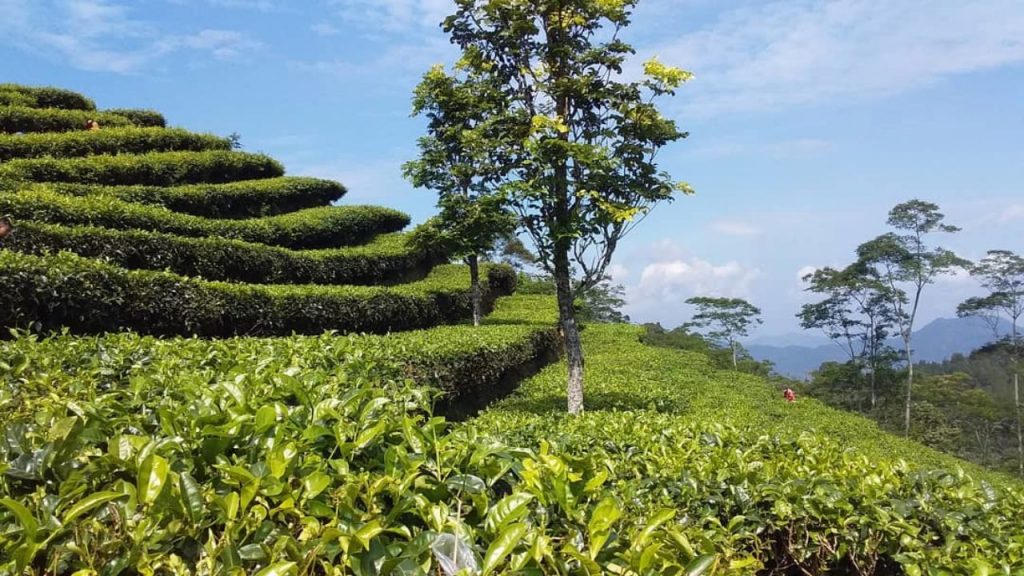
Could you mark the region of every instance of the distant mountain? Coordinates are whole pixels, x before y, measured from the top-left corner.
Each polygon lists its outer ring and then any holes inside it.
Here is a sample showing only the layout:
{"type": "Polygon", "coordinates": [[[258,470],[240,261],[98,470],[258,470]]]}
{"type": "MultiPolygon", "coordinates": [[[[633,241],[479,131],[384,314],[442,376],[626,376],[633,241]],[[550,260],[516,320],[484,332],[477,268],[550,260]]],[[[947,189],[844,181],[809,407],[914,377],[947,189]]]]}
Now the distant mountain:
{"type": "MultiPolygon", "coordinates": [[[[913,342],[915,361],[941,361],[956,353],[968,353],[993,340],[992,330],[985,322],[977,318],[939,318],[914,332],[913,342]]],[[[797,340],[792,333],[778,337],[764,337],[749,341],[746,348],[755,359],[772,361],[777,372],[790,377],[803,379],[809,377],[810,373],[826,361],[845,361],[848,357],[841,347],[831,342],[819,345],[796,345],[797,340]]],[[[900,339],[891,339],[889,345],[899,349],[903,348],[900,339]]],[[[815,337],[811,336],[807,341],[813,342],[815,337]]]]}

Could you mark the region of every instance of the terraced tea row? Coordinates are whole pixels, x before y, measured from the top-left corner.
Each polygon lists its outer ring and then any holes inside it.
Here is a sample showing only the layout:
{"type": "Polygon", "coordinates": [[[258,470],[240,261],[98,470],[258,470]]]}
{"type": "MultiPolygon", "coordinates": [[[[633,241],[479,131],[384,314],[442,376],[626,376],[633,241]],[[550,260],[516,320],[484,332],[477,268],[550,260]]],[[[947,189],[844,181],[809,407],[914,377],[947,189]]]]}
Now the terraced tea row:
{"type": "Polygon", "coordinates": [[[434,265],[448,260],[443,253],[420,245],[405,234],[388,234],[377,236],[367,244],[343,248],[314,250],[294,250],[216,237],[192,237],[135,230],[116,230],[86,226],[68,227],[21,220],[17,233],[4,243],[6,249],[36,255],[65,251],[89,258],[100,258],[109,263],[129,269],[166,270],[185,276],[194,276],[206,279],[259,284],[320,284],[389,285],[421,279],[434,265]]]}
{"type": "MultiPolygon", "coordinates": [[[[468,268],[448,265],[435,268],[423,281],[389,287],[296,285],[257,285],[210,282],[163,272],[133,271],[66,253],[41,257],[0,250],[0,316],[6,326],[54,330],[66,327],[81,334],[128,329],[147,334],[222,336],[251,334],[260,335],[314,334],[329,330],[382,333],[428,327],[457,321],[471,316],[468,268]]],[[[485,304],[514,291],[515,277],[510,268],[490,267],[485,290],[485,304]]]]}
{"type": "Polygon", "coordinates": [[[347,193],[343,185],[333,181],[314,178],[292,177],[280,177],[254,180],[244,180],[221,184],[197,184],[168,187],[154,186],[111,186],[65,183],[34,184],[0,179],[0,193],[41,191],[81,197],[105,197],[133,203],[161,206],[173,211],[209,218],[221,219],[232,218],[251,218],[276,215],[330,204],[341,199],[347,193]]]}
{"type": "MultiPolygon", "coordinates": [[[[463,386],[465,370],[482,368],[481,383],[499,382],[504,374],[550,351],[553,302],[514,298],[501,301],[498,314],[518,323],[480,330],[463,326],[388,336],[330,336],[209,341],[194,339],[158,340],[131,334],[84,338],[59,336],[41,340],[27,336],[0,345],[0,416],[9,426],[0,440],[0,459],[7,473],[0,480],[0,569],[20,573],[27,569],[71,573],[92,565],[130,572],[161,571],[177,565],[182,573],[231,570],[253,573],[273,565],[284,573],[301,566],[309,573],[324,573],[336,566],[377,565],[386,546],[389,564],[431,565],[431,541],[448,527],[448,511],[461,507],[464,491],[457,482],[483,475],[505,486],[518,484],[521,454],[445,439],[446,424],[428,415],[434,393],[407,382],[420,374],[453,390],[463,386]],[[116,528],[106,519],[120,518],[116,528]]],[[[495,537],[513,518],[499,519],[502,493],[494,488],[489,505],[476,494],[473,505],[495,506],[495,537]]]]}
{"type": "Polygon", "coordinates": [[[0,162],[18,159],[27,159],[47,157],[66,158],[99,155],[143,154],[149,152],[230,150],[233,146],[229,139],[207,134],[199,134],[176,128],[145,128],[127,127],[90,131],[72,132],[59,134],[49,133],[21,134],[0,134],[0,162]]]}
{"type": "Polygon", "coordinates": [[[136,126],[143,127],[163,127],[167,124],[163,116],[155,112],[138,110],[96,111],[53,109],[42,109],[20,106],[4,106],[0,101],[0,133],[16,134],[21,133],[54,133],[83,131],[87,129],[87,124],[90,120],[95,121],[105,128],[136,126]]]}
{"type": "Polygon", "coordinates": [[[392,209],[369,206],[337,206],[314,208],[264,218],[246,219],[210,219],[176,213],[161,207],[139,205],[105,197],[69,197],[42,190],[0,195],[0,212],[9,214],[17,219],[66,225],[98,226],[119,230],[146,230],[187,236],[231,238],[245,241],[299,249],[327,248],[362,244],[379,234],[398,232],[410,222],[408,216],[392,209]]]}

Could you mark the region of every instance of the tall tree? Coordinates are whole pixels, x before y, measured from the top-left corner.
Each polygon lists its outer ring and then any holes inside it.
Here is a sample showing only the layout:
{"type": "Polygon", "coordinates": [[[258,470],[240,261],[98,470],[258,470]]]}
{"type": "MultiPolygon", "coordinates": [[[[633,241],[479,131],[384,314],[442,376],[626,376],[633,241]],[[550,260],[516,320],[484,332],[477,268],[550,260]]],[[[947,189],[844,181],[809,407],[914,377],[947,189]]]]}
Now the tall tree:
{"type": "Polygon", "coordinates": [[[877,374],[887,350],[885,341],[896,320],[891,303],[894,299],[905,299],[904,295],[891,293],[891,288],[870,275],[866,267],[855,263],[841,270],[826,267],[804,277],[803,280],[809,284],[807,290],[825,296],[823,301],[804,305],[797,315],[804,329],[820,329],[831,339],[840,344],[856,367],[859,378],[867,369],[870,406],[874,408],[877,402],[877,374]]]}
{"type": "Polygon", "coordinates": [[[570,414],[583,412],[583,354],[574,307],[573,272],[584,290],[600,282],[620,240],[658,203],[672,199],[676,192],[691,192],[687,185],[675,182],[655,164],[655,156],[664,145],[687,136],[657,110],[653,99],[670,94],[692,75],[654,61],[645,63],[643,81],[624,81],[621,68],[633,49],[618,37],[626,26],[637,0],[456,0],[456,12],[444,22],[444,29],[462,52],[461,67],[503,89],[500,113],[504,123],[520,125],[527,135],[516,143],[502,142],[511,148],[507,156],[518,158],[505,189],[510,206],[515,210],[537,253],[539,266],[555,279],[560,321],[568,362],[567,404],[570,414]]]}
{"type": "Polygon", "coordinates": [[[510,235],[514,227],[513,215],[505,206],[498,189],[511,161],[503,153],[502,140],[513,136],[502,123],[495,107],[501,104],[501,91],[481,77],[463,73],[448,74],[442,66],[436,66],[426,73],[414,92],[413,115],[426,115],[428,119],[428,135],[419,139],[420,158],[403,165],[404,174],[415,186],[430,188],[438,193],[439,216],[431,222],[438,233],[432,237],[432,243],[441,245],[452,257],[464,258],[470,269],[473,322],[478,327],[483,315],[479,266],[480,254],[490,251],[499,238],[510,235]]]}
{"type": "Polygon", "coordinates": [[[704,329],[707,339],[730,348],[732,355],[733,368],[738,369],[739,339],[748,335],[751,328],[762,323],[759,309],[743,299],[704,297],[693,297],[685,302],[697,307],[697,312],[689,322],[683,325],[687,328],[704,329]]]}
{"type": "Polygon", "coordinates": [[[960,228],[943,223],[945,217],[936,204],[915,199],[897,205],[889,212],[888,223],[895,231],[884,234],[857,247],[858,266],[863,266],[866,274],[889,289],[887,294],[903,345],[903,353],[907,368],[907,375],[904,418],[905,436],[910,434],[913,376],[912,334],[924,287],[934,282],[937,277],[954,273],[956,269],[963,267],[967,262],[945,248],[928,246],[928,236],[934,233],[956,233],[960,228]]]}
{"type": "Polygon", "coordinates": [[[1018,327],[1021,318],[1024,314],[1024,258],[1010,251],[1000,250],[992,250],[978,263],[970,267],[970,271],[989,292],[986,296],[969,298],[958,306],[958,316],[979,316],[985,319],[992,328],[997,340],[1005,338],[1011,346],[1012,354],[1014,399],[1018,446],[1018,472],[1024,478],[1024,419],[1022,413],[1019,376],[1020,368],[1019,363],[1022,351],[1022,340],[1018,327]],[[1010,329],[1009,334],[1002,336],[1000,332],[1000,321],[1004,318],[1009,321],[1010,329]]]}

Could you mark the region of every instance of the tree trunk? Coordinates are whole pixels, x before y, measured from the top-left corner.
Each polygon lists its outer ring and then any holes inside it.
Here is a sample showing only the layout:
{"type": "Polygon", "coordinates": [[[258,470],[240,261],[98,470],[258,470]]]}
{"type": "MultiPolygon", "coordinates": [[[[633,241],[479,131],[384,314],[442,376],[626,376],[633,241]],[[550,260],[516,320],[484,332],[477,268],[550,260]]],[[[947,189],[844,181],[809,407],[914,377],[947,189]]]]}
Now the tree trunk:
{"type": "Polygon", "coordinates": [[[584,367],[584,359],[578,326],[576,322],[567,249],[562,249],[558,243],[554,255],[555,280],[559,312],[560,324],[566,352],[568,367],[567,398],[567,407],[570,414],[581,414],[584,409],[583,373],[584,367]]]}
{"type": "Polygon", "coordinates": [[[871,408],[873,411],[876,407],[876,373],[875,364],[872,360],[870,379],[870,402],[871,408]]]}
{"type": "Polygon", "coordinates": [[[913,371],[912,352],[909,338],[904,340],[905,344],[905,353],[908,369],[906,395],[905,416],[905,436],[909,438],[910,434],[911,420],[911,405],[912,397],[913,371]]]}
{"type": "Polygon", "coordinates": [[[735,342],[731,342],[732,356],[732,362],[734,367],[734,371],[738,371],[737,354],[737,347],[735,342]]]}
{"type": "Polygon", "coordinates": [[[470,270],[471,282],[471,294],[473,321],[474,326],[479,327],[482,319],[482,292],[480,284],[479,263],[478,255],[474,254],[467,257],[467,262],[470,270]]]}

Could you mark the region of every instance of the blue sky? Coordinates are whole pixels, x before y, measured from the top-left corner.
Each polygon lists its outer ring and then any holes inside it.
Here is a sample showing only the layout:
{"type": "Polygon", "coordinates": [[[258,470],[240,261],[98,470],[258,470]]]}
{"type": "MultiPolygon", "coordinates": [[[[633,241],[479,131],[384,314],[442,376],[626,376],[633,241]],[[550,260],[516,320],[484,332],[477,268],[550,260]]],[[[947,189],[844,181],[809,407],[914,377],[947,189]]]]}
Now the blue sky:
{"type": "MultiPolygon", "coordinates": [[[[941,243],[972,259],[995,247],[1024,253],[1024,2],[1017,0],[831,0],[825,1],[641,0],[626,38],[638,48],[637,62],[652,56],[695,72],[696,78],[663,106],[692,136],[662,153],[663,167],[694,186],[698,194],[661,207],[619,248],[612,272],[627,288],[632,318],[674,326],[689,317],[684,300],[696,293],[745,297],[765,310],[764,335],[796,330],[793,315],[806,300],[798,276],[815,266],[848,264],[856,245],[883,231],[886,213],[893,204],[915,197],[935,201],[962,231],[941,243]]],[[[0,81],[65,86],[91,95],[101,107],[149,107],[163,111],[173,125],[222,134],[239,132],[246,150],[266,152],[284,161],[290,173],[339,179],[351,189],[346,202],[384,204],[406,210],[419,221],[433,213],[433,197],[402,182],[398,167],[413,156],[423,122],[409,117],[411,89],[430,64],[452,62],[456,55],[437,25],[452,6],[443,0],[0,0],[0,81]]],[[[927,292],[922,320],[953,315],[955,304],[978,289],[963,275],[944,280],[927,292]]]]}

